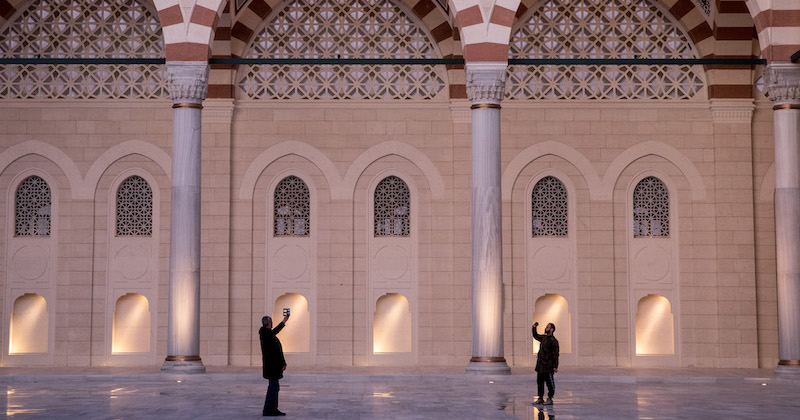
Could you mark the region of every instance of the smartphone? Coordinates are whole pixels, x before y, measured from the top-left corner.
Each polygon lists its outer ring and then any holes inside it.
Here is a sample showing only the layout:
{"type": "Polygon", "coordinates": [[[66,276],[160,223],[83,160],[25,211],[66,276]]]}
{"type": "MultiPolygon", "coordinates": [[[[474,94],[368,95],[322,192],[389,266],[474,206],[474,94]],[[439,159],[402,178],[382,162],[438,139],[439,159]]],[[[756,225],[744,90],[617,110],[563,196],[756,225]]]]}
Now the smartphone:
{"type": "Polygon", "coordinates": [[[290,308],[283,308],[283,315],[285,316],[289,316],[290,314],[290,308]]]}

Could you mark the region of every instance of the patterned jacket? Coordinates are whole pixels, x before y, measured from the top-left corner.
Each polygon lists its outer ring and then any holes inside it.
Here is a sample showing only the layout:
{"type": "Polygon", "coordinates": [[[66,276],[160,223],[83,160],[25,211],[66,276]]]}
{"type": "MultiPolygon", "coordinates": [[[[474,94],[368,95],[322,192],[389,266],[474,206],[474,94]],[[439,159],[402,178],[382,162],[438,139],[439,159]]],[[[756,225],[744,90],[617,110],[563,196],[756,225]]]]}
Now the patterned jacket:
{"type": "Polygon", "coordinates": [[[532,327],[532,332],[533,338],[540,342],[540,348],[538,353],[535,371],[539,373],[552,373],[558,368],[559,358],[559,345],[558,341],[554,336],[548,335],[541,335],[536,332],[536,327],[532,327]]]}

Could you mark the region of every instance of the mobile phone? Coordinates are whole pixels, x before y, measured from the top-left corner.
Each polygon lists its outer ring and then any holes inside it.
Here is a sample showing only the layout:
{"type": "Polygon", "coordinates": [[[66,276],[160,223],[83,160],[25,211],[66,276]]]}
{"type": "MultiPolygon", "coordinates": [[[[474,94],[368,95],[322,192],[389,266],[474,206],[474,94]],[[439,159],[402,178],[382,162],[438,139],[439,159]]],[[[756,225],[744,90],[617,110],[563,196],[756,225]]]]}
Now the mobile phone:
{"type": "Polygon", "coordinates": [[[289,316],[290,314],[290,308],[283,308],[283,315],[285,316],[289,316]]]}

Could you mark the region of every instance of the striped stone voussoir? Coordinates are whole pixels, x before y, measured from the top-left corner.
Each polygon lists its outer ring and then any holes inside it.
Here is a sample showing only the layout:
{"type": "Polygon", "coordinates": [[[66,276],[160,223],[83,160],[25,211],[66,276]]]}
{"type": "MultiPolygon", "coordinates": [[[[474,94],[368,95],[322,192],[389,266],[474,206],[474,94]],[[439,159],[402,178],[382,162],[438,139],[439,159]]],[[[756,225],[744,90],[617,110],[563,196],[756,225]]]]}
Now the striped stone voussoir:
{"type": "Polygon", "coordinates": [[[800,50],[800,1],[792,0],[775,1],[771,0],[747,0],[747,5],[752,16],[757,31],[762,57],[771,62],[780,61],[790,61],[791,55],[800,50]]]}
{"type": "Polygon", "coordinates": [[[166,60],[171,61],[205,61],[211,56],[211,45],[214,38],[214,32],[222,12],[227,4],[227,0],[195,0],[193,4],[185,5],[179,0],[155,0],[154,2],[159,13],[166,49],[166,60]]]}
{"type": "MultiPolygon", "coordinates": [[[[717,0],[716,7],[718,12],[713,23],[713,34],[715,42],[713,58],[757,58],[753,53],[753,41],[755,34],[752,17],[749,13],[745,0],[717,0]]],[[[710,99],[743,98],[751,98],[753,94],[752,81],[753,68],[747,65],[739,66],[721,66],[707,65],[705,67],[708,80],[708,95],[710,99]]]]}

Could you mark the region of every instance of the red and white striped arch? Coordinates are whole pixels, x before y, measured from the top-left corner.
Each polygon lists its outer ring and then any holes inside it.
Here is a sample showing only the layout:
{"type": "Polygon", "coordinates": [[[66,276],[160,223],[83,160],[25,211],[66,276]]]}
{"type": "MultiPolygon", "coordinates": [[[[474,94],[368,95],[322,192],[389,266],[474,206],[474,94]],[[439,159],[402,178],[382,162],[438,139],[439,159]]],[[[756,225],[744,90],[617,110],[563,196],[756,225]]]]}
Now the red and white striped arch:
{"type": "Polygon", "coordinates": [[[154,0],[162,26],[165,44],[167,61],[206,61],[210,56],[210,48],[219,19],[228,1],[224,0],[154,0]]]}
{"type": "Polygon", "coordinates": [[[758,35],[759,44],[762,56],[770,62],[789,61],[792,54],[800,50],[800,0],[747,0],[746,4],[753,18],[758,35]]]}
{"type": "Polygon", "coordinates": [[[520,0],[448,0],[456,21],[463,47],[463,56],[467,62],[499,62],[507,60],[510,35],[516,12],[520,5],[520,0]]]}

